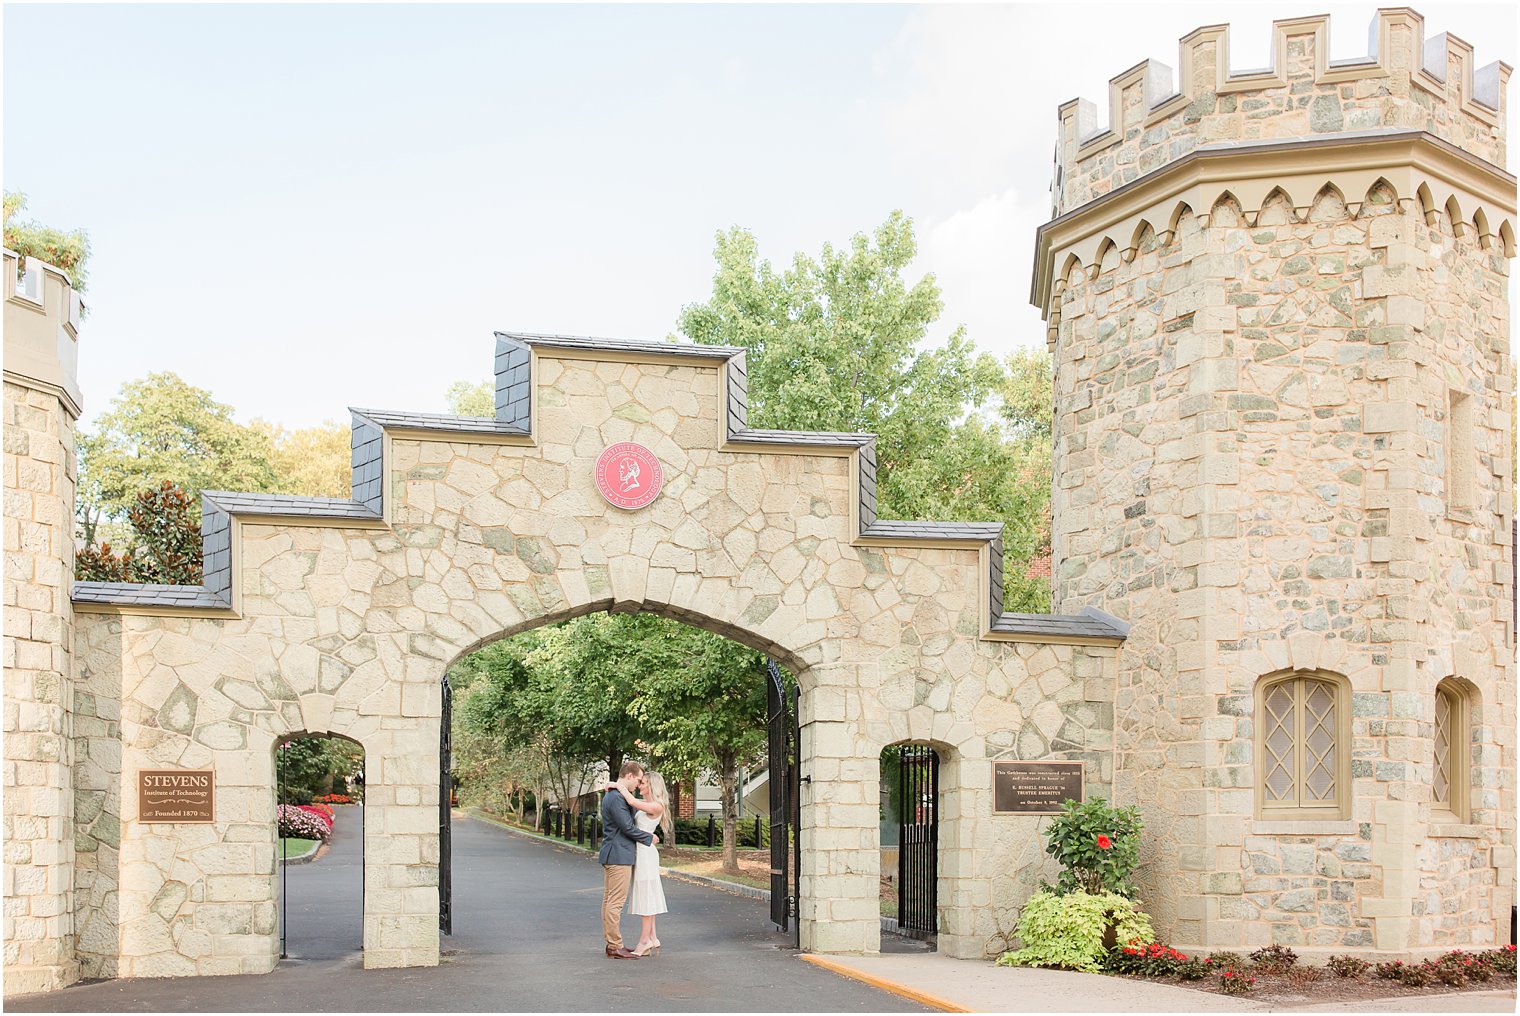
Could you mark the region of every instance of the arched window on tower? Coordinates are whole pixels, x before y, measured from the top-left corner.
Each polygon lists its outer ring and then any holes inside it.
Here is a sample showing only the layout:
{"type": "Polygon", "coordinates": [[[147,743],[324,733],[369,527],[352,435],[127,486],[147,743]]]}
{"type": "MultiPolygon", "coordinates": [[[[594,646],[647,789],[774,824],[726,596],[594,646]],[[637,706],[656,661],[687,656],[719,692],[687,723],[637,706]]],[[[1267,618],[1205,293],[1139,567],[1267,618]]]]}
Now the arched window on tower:
{"type": "Polygon", "coordinates": [[[1257,785],[1258,817],[1265,819],[1342,819],[1350,817],[1351,784],[1350,769],[1349,692],[1344,680],[1327,675],[1306,675],[1297,673],[1260,680],[1257,691],[1257,785]]]}
{"type": "Polygon", "coordinates": [[[1449,678],[1437,685],[1435,697],[1434,734],[1434,752],[1432,782],[1432,801],[1436,814],[1462,823],[1469,821],[1470,756],[1471,730],[1468,697],[1456,681],[1449,678]]]}

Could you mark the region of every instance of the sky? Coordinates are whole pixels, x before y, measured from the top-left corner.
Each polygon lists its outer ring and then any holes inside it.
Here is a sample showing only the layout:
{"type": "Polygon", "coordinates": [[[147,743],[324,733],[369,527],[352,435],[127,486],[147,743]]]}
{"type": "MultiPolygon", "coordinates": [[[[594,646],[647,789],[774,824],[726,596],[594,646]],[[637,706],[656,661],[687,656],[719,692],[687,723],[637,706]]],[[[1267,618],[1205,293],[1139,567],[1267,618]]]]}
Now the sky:
{"type": "MultiPolygon", "coordinates": [[[[997,354],[1043,344],[1043,325],[1027,298],[1034,230],[1046,219],[1057,105],[1081,94],[1106,108],[1107,80],[1149,56],[1175,68],[1179,37],[1228,13],[1234,68],[1266,66],[1271,19],[1330,13],[1332,58],[1365,54],[1372,4],[1142,4],[1114,6],[1069,3],[989,6],[7,5],[4,10],[4,188],[27,193],[29,218],[89,232],[93,249],[79,362],[87,425],[126,381],[169,369],[235,407],[238,417],[298,426],[347,420],[347,406],[441,412],[449,383],[489,377],[494,329],[659,339],[673,331],[680,308],[710,294],[715,232],[737,225],[751,229],[773,263],[874,228],[895,208],[915,219],[921,251],[912,274],[935,273],[946,305],[931,342],[963,323],[975,344],[997,354]]],[[[1517,62],[1513,4],[1422,3],[1427,35],[1447,30],[1476,45],[1476,63],[1517,62]]]]}

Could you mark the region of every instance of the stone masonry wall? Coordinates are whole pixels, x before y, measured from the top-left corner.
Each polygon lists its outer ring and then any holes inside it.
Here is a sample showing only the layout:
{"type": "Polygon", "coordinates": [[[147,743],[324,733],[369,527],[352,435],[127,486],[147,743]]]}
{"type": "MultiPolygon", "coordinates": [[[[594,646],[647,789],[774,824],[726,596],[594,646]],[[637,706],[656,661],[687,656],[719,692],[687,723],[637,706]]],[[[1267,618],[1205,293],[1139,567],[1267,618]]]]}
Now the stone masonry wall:
{"type": "MultiPolygon", "coordinates": [[[[878,948],[878,753],[889,742],[933,742],[941,752],[940,949],[956,956],[984,956],[1045,869],[1037,818],[991,816],[990,758],[1085,758],[1093,793],[1108,787],[1116,651],[1109,645],[1053,645],[979,639],[983,567],[975,549],[853,545],[851,459],[839,454],[721,450],[718,369],[704,365],[562,359],[541,352],[535,365],[536,442],[408,434],[388,436],[385,464],[390,503],[387,526],[238,523],[240,617],[82,616],[82,680],[98,717],[119,680],[121,753],[118,801],[107,794],[101,815],[120,809],[119,887],[113,911],[105,872],[110,824],[91,826],[97,863],[90,913],[91,943],[120,935],[120,975],[256,972],[275,965],[274,743],[291,732],[342,733],[366,748],[366,966],[437,963],[437,759],[440,677],[463,652],[543,623],[609,607],[651,610],[719,632],[775,655],[801,677],[804,769],[802,914],[804,946],[821,951],[868,952],[878,948]],[[128,787],[139,767],[214,767],[219,821],[207,826],[140,825],[128,787]],[[666,487],[649,509],[627,514],[607,506],[593,488],[593,459],[612,441],[639,440],[662,459],[666,487]]],[[[90,789],[112,771],[91,741],[90,789]]]]}
{"type": "Polygon", "coordinates": [[[73,800],[71,780],[71,656],[74,634],[69,588],[74,556],[72,534],[75,479],[74,418],[55,394],[14,383],[8,375],[4,385],[5,574],[4,579],[4,948],[6,994],[56,989],[77,979],[73,926],[73,800]]]}
{"type": "Polygon", "coordinates": [[[1069,276],[1057,342],[1056,599],[1062,611],[1093,603],[1132,621],[1116,690],[1116,793],[1142,804],[1149,824],[1147,900],[1175,939],[1191,944],[1403,948],[1500,940],[1513,889],[1514,691],[1508,576],[1510,418],[1505,259],[1405,198],[1378,186],[1352,215],[1338,192],[1325,190],[1302,217],[1285,203],[1247,212],[1225,198],[1205,215],[1185,216],[1168,245],[1145,239],[1134,259],[1069,276]],[[1258,679],[1289,668],[1342,674],[1351,684],[1354,801],[1351,822],[1289,827],[1255,821],[1253,690],[1258,679]],[[1473,771],[1474,820],[1458,830],[1430,820],[1434,685],[1451,674],[1472,682],[1489,719],[1475,733],[1473,771]],[[1443,506],[1448,387],[1478,398],[1479,509],[1449,518],[1443,506]],[[1450,875],[1456,853],[1479,865],[1459,880],[1450,875]],[[1427,913],[1436,886],[1446,889],[1439,921],[1427,913]],[[1435,842],[1446,831],[1464,843],[1435,842]]]}

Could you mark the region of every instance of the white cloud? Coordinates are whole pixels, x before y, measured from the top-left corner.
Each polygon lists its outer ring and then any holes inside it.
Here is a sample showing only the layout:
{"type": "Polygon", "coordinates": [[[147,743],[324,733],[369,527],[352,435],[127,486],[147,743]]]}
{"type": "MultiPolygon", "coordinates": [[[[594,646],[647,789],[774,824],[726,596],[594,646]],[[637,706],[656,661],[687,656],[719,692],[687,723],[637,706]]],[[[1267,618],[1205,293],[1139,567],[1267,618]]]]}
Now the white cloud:
{"type": "Polygon", "coordinates": [[[1046,200],[1042,194],[1031,200],[1010,189],[954,213],[942,221],[924,224],[916,269],[935,273],[947,308],[941,323],[945,334],[962,323],[978,346],[998,354],[1044,341],[1044,330],[1038,313],[1027,301],[1034,230],[1046,219],[1046,200]]]}

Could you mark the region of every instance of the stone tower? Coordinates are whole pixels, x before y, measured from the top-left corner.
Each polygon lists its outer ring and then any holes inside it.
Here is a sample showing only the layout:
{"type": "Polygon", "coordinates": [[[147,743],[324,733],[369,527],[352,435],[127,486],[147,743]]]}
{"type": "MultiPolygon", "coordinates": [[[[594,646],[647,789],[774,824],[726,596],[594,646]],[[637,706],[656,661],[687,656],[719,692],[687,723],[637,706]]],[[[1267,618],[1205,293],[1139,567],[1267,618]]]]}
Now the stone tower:
{"type": "Polygon", "coordinates": [[[5,473],[4,688],[5,994],[52,990],[78,979],[72,922],[75,881],[72,698],[73,612],[69,596],[73,570],[73,523],[76,480],[74,430],[82,406],[76,378],[76,342],[82,304],[64,272],[32,258],[19,272],[20,259],[8,249],[4,253],[4,469],[5,473]]]}
{"type": "Polygon", "coordinates": [[[1513,557],[1513,368],[1507,286],[1514,246],[1515,178],[1504,170],[1507,65],[1474,66],[1472,46],[1448,35],[1425,39],[1420,14],[1398,7],[1377,13],[1366,59],[1330,60],[1325,17],[1276,22],[1269,70],[1231,72],[1228,27],[1203,27],[1181,39],[1179,79],[1149,60],[1111,80],[1107,129],[1084,100],[1060,107],[1051,221],[1039,230],[1032,301],[1044,311],[1055,370],[1054,584],[1058,612],[1097,607],[1131,622],[1115,693],[1115,796],[1146,816],[1144,901],[1164,935],[1187,947],[1249,948],[1276,941],[1309,953],[1366,947],[1409,954],[1440,947],[1508,941],[1515,872],[1515,669],[1513,557]]]}

